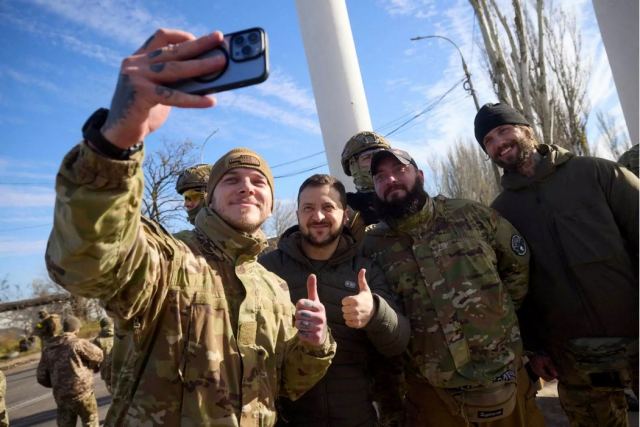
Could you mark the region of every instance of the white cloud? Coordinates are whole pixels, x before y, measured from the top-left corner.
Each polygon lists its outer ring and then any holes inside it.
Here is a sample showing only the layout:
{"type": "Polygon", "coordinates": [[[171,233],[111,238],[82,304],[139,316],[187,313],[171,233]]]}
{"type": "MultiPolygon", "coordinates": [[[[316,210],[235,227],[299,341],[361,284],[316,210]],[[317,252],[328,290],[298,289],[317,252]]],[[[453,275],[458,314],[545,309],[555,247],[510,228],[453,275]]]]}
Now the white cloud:
{"type": "Polygon", "coordinates": [[[55,194],[53,188],[45,187],[38,187],[32,186],[26,187],[26,192],[24,187],[17,187],[4,185],[0,185],[0,193],[2,196],[0,199],[0,207],[17,208],[50,207],[54,206],[55,194]]]}
{"type": "Polygon", "coordinates": [[[267,81],[257,86],[256,88],[258,92],[264,95],[276,97],[293,107],[302,112],[311,115],[315,115],[316,111],[314,99],[307,89],[299,87],[291,77],[278,69],[272,72],[267,81]]]}
{"type": "Polygon", "coordinates": [[[26,241],[20,240],[0,241],[0,257],[6,257],[30,255],[43,254],[46,248],[47,242],[46,238],[41,240],[26,241]]]}
{"type": "Polygon", "coordinates": [[[383,0],[381,3],[386,12],[391,16],[411,16],[418,19],[426,19],[436,15],[436,6],[433,0],[383,0]]]}
{"type": "Polygon", "coordinates": [[[56,93],[62,92],[61,88],[55,85],[48,80],[24,73],[11,68],[3,64],[0,68],[0,76],[10,79],[23,85],[56,93]]]}

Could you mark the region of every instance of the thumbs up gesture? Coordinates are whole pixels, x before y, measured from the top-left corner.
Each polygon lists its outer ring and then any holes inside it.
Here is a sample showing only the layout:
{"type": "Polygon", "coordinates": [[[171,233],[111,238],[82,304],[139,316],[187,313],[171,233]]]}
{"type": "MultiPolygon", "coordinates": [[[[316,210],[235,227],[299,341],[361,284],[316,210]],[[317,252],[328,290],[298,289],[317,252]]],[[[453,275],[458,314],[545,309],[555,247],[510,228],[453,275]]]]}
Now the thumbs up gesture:
{"type": "Polygon", "coordinates": [[[298,330],[299,339],[315,346],[319,346],[323,344],[326,338],[327,332],[327,327],[326,314],[324,306],[319,299],[317,289],[317,277],[313,274],[309,274],[307,281],[308,298],[298,300],[296,304],[295,325],[298,330]]]}
{"type": "Polygon", "coordinates": [[[363,268],[358,272],[358,278],[359,294],[342,298],[342,307],[343,317],[347,326],[358,329],[366,326],[375,312],[375,306],[372,294],[368,286],[365,275],[367,270],[363,268]]]}

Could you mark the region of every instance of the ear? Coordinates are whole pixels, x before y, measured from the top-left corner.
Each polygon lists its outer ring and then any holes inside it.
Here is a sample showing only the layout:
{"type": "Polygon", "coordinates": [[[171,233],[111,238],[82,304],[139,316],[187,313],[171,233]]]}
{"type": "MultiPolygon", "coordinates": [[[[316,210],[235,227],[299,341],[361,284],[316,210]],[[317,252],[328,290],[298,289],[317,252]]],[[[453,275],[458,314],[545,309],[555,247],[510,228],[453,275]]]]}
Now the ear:
{"type": "Polygon", "coordinates": [[[422,170],[418,169],[417,171],[419,175],[423,180],[424,178],[424,174],[422,170]]]}

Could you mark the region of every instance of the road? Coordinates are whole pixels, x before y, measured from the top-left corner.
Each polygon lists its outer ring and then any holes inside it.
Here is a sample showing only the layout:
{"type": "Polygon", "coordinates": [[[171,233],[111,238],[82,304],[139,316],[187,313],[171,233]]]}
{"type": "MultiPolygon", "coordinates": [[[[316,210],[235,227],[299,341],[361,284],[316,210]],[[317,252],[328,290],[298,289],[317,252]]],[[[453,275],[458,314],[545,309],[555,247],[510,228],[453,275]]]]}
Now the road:
{"type": "MultiPolygon", "coordinates": [[[[11,427],[28,426],[39,426],[56,427],[56,405],[51,390],[39,385],[36,380],[36,373],[37,361],[29,364],[5,371],[7,379],[7,391],[6,402],[11,427]]],[[[98,373],[95,377],[96,395],[99,407],[100,420],[103,421],[112,399],[98,373]]]]}
{"type": "MultiPolygon", "coordinates": [[[[7,378],[7,406],[11,427],[28,426],[39,426],[56,427],[56,406],[50,390],[39,385],[36,380],[37,361],[5,371],[7,378]]],[[[555,383],[546,383],[544,388],[538,393],[537,402],[544,414],[547,427],[568,427],[569,423],[559,404],[555,383]]],[[[96,392],[99,408],[101,424],[111,402],[111,398],[98,374],[95,377],[96,392]]],[[[630,427],[638,427],[638,412],[630,412],[630,427]]]]}

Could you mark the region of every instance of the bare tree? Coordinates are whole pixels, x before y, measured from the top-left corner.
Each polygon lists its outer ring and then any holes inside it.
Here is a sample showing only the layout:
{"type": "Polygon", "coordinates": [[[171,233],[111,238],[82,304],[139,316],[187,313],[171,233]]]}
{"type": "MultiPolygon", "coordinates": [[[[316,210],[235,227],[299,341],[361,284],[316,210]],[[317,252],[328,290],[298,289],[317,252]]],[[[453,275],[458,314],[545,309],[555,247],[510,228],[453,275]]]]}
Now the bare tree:
{"type": "Polygon", "coordinates": [[[175,190],[175,183],[178,176],[186,168],[195,164],[195,146],[189,139],[179,143],[164,142],[161,148],[146,158],[144,163],[145,191],[142,210],[142,214],[170,229],[173,221],[185,222],[185,215],[181,199],[175,190]]]}
{"type": "Polygon", "coordinates": [[[512,0],[512,20],[506,16],[504,5],[498,5],[496,0],[469,0],[479,24],[484,44],[488,70],[498,99],[511,105],[522,113],[533,126],[540,140],[545,143],[552,143],[566,147],[579,154],[589,154],[585,129],[589,108],[586,99],[586,83],[588,79],[588,68],[583,61],[581,39],[573,18],[565,12],[556,8],[546,8],[543,0],[535,0],[535,7],[529,7],[520,0],[512,0]],[[531,13],[535,14],[535,20],[531,19],[531,13]]]}
{"type": "Polygon", "coordinates": [[[296,211],[297,207],[295,201],[276,199],[274,203],[274,208],[271,216],[265,224],[264,229],[266,234],[271,237],[279,237],[289,228],[297,223],[296,211]]]}
{"type": "Polygon", "coordinates": [[[631,147],[631,142],[627,137],[623,127],[616,124],[615,119],[609,114],[602,111],[597,111],[596,116],[599,130],[606,144],[610,147],[614,159],[618,159],[621,155],[631,147]]]}
{"type": "Polygon", "coordinates": [[[438,191],[449,197],[473,200],[484,204],[489,205],[500,191],[493,178],[492,163],[480,149],[475,142],[459,140],[449,152],[447,158],[432,166],[437,178],[436,185],[438,191]]]}

